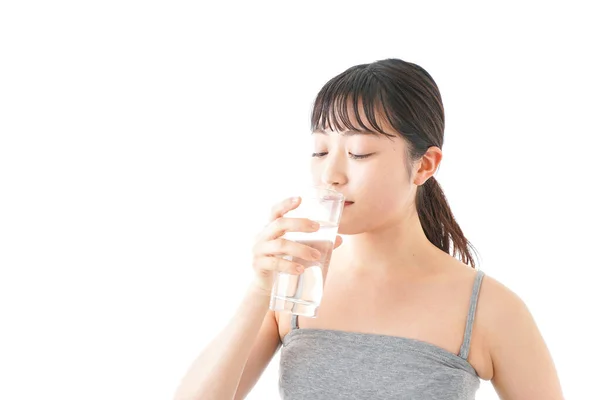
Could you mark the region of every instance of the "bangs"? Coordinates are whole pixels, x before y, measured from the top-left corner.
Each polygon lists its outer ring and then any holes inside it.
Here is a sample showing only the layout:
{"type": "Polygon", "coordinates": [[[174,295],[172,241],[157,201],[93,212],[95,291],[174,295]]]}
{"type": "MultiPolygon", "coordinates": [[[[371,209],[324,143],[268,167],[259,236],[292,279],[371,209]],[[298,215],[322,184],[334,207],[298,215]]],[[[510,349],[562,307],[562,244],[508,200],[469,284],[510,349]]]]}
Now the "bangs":
{"type": "Polygon", "coordinates": [[[339,131],[351,130],[365,133],[380,134],[390,137],[394,137],[399,135],[384,131],[381,125],[381,118],[385,118],[388,126],[393,126],[384,100],[385,88],[374,74],[364,64],[351,68],[327,82],[316,97],[311,116],[311,128],[313,132],[326,130],[339,131]]]}

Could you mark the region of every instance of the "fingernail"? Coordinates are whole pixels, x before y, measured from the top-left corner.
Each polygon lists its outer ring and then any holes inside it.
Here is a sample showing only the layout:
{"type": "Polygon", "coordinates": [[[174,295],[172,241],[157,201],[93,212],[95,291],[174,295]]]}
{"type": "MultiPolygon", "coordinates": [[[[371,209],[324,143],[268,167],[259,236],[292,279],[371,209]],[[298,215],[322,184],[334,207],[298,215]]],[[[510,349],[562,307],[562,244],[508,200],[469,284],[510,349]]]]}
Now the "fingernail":
{"type": "Polygon", "coordinates": [[[319,251],[315,250],[314,249],[311,253],[312,255],[315,259],[319,259],[321,255],[321,253],[319,251]]]}
{"type": "Polygon", "coordinates": [[[297,266],[296,269],[298,272],[302,273],[304,269],[302,266],[297,266]]]}
{"type": "Polygon", "coordinates": [[[292,203],[296,203],[299,202],[299,197],[293,197],[292,199],[292,203]]]}
{"type": "Polygon", "coordinates": [[[320,228],[320,224],[317,222],[313,222],[311,225],[312,228],[314,229],[318,229],[320,228]]]}

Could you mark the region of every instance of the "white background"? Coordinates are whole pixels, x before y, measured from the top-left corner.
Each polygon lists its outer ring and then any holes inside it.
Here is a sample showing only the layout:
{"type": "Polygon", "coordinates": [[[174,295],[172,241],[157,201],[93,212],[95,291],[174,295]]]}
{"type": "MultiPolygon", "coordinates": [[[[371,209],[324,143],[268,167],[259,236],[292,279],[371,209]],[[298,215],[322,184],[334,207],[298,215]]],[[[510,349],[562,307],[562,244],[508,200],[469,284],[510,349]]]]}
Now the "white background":
{"type": "MultiPolygon", "coordinates": [[[[221,2],[211,6],[193,1],[52,1],[3,1],[0,10],[0,399],[169,399],[189,364],[231,317],[251,276],[250,258],[253,236],[263,227],[271,205],[307,182],[309,154],[309,110],[315,95],[326,81],[350,66],[393,56],[419,64],[431,73],[442,91],[447,117],[444,159],[437,175],[460,225],[481,255],[481,268],[519,294],[531,308],[554,358],[567,399],[588,399],[597,396],[598,314],[598,194],[599,27],[591,2],[502,3],[414,2],[221,2]]],[[[277,356],[248,398],[275,399],[277,395],[277,356]]],[[[496,399],[490,383],[484,383],[477,399],[496,399]]]]}

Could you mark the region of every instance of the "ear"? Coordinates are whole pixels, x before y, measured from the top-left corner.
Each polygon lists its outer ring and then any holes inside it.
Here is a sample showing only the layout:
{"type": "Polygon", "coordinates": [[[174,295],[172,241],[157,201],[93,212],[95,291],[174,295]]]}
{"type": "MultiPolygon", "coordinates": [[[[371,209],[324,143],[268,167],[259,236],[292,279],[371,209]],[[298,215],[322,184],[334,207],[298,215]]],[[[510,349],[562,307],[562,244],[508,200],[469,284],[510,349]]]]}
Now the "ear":
{"type": "Polygon", "coordinates": [[[419,161],[416,166],[416,171],[413,178],[413,183],[418,186],[424,184],[436,171],[442,159],[442,153],[441,149],[435,146],[430,146],[426,152],[419,161]]]}

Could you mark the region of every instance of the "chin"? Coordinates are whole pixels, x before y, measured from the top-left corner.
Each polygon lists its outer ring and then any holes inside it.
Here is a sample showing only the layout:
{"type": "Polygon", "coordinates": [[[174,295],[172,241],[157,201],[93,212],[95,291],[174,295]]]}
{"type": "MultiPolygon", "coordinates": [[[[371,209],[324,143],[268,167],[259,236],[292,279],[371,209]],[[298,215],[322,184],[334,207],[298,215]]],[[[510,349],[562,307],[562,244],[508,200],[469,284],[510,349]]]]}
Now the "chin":
{"type": "Polygon", "coordinates": [[[379,214],[374,212],[367,214],[363,214],[356,218],[357,213],[342,215],[338,229],[338,234],[343,235],[354,235],[384,229],[387,227],[401,223],[399,219],[393,213],[379,214]]]}
{"type": "Polygon", "coordinates": [[[363,224],[358,223],[354,222],[355,223],[350,223],[347,221],[343,221],[343,217],[338,228],[338,234],[343,235],[354,235],[358,234],[363,233],[368,230],[363,224]]]}

